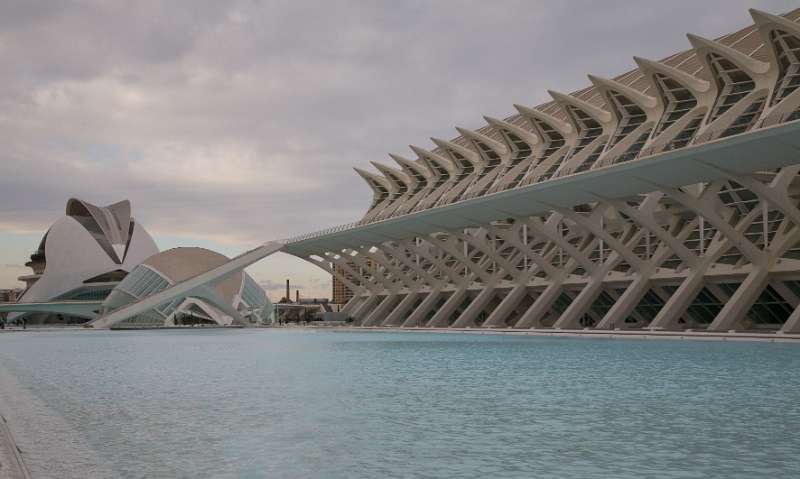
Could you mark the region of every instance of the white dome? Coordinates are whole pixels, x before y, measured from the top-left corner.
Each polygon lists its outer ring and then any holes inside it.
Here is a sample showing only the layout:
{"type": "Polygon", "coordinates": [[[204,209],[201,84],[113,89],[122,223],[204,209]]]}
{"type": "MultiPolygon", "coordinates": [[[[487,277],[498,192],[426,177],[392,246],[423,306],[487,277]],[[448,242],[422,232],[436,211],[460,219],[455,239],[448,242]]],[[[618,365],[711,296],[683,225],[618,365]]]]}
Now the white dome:
{"type": "MultiPolygon", "coordinates": [[[[197,315],[209,322],[224,325],[253,323],[271,313],[271,304],[262,288],[246,272],[239,270],[227,276],[216,283],[159,306],[123,322],[126,326],[169,326],[177,324],[174,317],[188,314],[197,315]]],[[[224,264],[230,260],[220,253],[197,247],[178,247],[157,254],[145,260],[114,288],[103,303],[102,313],[107,314],[159,292],[173,285],[224,264]]]]}

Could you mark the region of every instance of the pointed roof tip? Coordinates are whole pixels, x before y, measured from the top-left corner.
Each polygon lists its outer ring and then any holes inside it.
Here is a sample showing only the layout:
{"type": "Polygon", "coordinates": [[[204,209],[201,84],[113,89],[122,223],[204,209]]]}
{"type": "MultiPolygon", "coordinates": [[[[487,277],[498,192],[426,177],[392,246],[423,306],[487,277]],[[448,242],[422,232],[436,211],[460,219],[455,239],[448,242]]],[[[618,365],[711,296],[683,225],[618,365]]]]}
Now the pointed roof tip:
{"type": "Polygon", "coordinates": [[[763,62],[752,57],[736,49],[713,40],[710,40],[694,34],[687,33],[687,37],[694,48],[698,50],[704,48],[715,50],[723,55],[728,57],[740,66],[750,70],[755,73],[760,74],[766,73],[770,67],[769,63],[763,62]]]}
{"type": "Polygon", "coordinates": [[[686,33],[686,36],[692,47],[696,49],[701,48],[709,44],[709,40],[694,34],[690,33],[686,33]]]}
{"type": "Polygon", "coordinates": [[[513,106],[518,112],[524,115],[527,114],[530,109],[529,107],[520,104],[514,103],[513,106]]]}
{"type": "MultiPolygon", "coordinates": [[[[362,168],[354,167],[352,168],[358,173],[363,176],[372,178],[379,177],[380,175],[362,168]]],[[[373,163],[373,166],[375,166],[373,162],[369,162],[373,163]]]]}
{"type": "Polygon", "coordinates": [[[796,31],[800,29],[800,25],[782,16],[773,14],[750,7],[749,12],[754,21],[757,26],[764,26],[773,23],[781,25],[792,29],[796,31]]]}
{"type": "Polygon", "coordinates": [[[465,135],[469,135],[474,133],[476,133],[468,129],[462,127],[456,126],[455,128],[460,134],[465,135]]]}
{"type": "Polygon", "coordinates": [[[507,128],[507,126],[514,126],[514,125],[505,120],[501,120],[484,114],[483,118],[490,126],[502,128],[507,128]]]}
{"type": "Polygon", "coordinates": [[[553,97],[556,102],[572,104],[578,107],[601,122],[606,122],[611,120],[612,114],[606,110],[574,96],[557,92],[549,89],[548,92],[553,97]]]}
{"type": "Polygon", "coordinates": [[[438,137],[430,137],[431,141],[438,146],[447,145],[451,144],[452,143],[447,140],[445,140],[438,137]]]}
{"type": "Polygon", "coordinates": [[[695,90],[697,94],[707,92],[711,84],[707,81],[697,77],[691,74],[670,66],[664,64],[657,61],[637,56],[633,56],[634,60],[642,71],[647,72],[662,72],[676,79],[691,89],[695,90]]]}
{"type": "Polygon", "coordinates": [[[640,67],[647,67],[658,63],[657,61],[634,55],[633,58],[634,62],[640,67]]]}
{"type": "Polygon", "coordinates": [[[693,48],[698,49],[716,43],[711,40],[695,34],[687,33],[686,36],[693,48]]]}
{"type": "Polygon", "coordinates": [[[753,8],[749,8],[748,11],[749,13],[756,23],[759,23],[759,21],[769,21],[771,20],[776,16],[766,12],[753,8]]]}
{"type": "Polygon", "coordinates": [[[617,91],[637,103],[646,108],[654,108],[657,104],[657,100],[653,97],[620,82],[615,80],[590,74],[587,75],[594,86],[602,91],[607,89],[617,91]]]}

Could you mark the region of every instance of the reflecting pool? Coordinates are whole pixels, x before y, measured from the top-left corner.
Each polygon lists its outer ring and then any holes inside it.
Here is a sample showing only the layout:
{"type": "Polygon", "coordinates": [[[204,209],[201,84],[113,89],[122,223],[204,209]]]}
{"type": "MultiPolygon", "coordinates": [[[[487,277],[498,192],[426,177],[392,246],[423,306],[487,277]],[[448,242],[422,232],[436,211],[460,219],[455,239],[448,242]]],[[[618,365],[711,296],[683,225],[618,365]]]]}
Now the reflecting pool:
{"type": "Polygon", "coordinates": [[[767,343],[547,338],[465,334],[280,330],[216,330],[102,332],[76,331],[0,334],[0,412],[7,416],[35,477],[404,478],[595,478],[796,477],[800,463],[800,345],[767,343]]]}

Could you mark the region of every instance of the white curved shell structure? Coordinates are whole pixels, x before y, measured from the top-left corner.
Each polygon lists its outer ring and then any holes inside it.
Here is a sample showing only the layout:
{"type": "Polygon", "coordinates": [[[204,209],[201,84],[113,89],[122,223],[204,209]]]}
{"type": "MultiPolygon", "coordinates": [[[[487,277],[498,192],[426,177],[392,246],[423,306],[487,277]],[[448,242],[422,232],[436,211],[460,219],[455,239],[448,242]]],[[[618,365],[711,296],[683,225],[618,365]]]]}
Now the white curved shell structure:
{"type": "Polygon", "coordinates": [[[19,301],[25,303],[58,300],[83,299],[90,291],[95,295],[104,294],[102,286],[106,284],[105,295],[117,281],[145,259],[158,253],[158,248],[149,234],[131,215],[130,201],[126,200],[103,207],[99,207],[75,198],[68,200],[65,216],[56,221],[47,232],[42,240],[38,250],[31,258],[35,274],[23,278],[30,284],[19,301]]]}
{"type": "MultiPolygon", "coordinates": [[[[272,309],[265,293],[246,272],[239,270],[193,291],[189,294],[178,296],[145,312],[106,326],[143,327],[171,326],[189,324],[243,325],[258,322],[271,313],[272,309]]],[[[102,314],[106,315],[224,264],[230,259],[214,251],[196,247],[179,247],[162,252],[143,261],[111,292],[103,304],[102,314]]]]}

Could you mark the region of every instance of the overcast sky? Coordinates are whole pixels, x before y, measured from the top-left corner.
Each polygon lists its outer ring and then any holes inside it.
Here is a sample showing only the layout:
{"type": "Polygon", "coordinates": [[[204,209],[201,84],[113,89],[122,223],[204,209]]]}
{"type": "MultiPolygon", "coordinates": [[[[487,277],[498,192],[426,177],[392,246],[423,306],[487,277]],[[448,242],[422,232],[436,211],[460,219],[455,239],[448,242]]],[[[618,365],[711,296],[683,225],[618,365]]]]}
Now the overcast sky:
{"type": "MultiPolygon", "coordinates": [[[[144,1],[131,2],[2,0],[0,10],[0,287],[12,287],[45,229],[62,214],[67,199],[74,196],[102,205],[129,198],[135,215],[162,247],[200,245],[232,255],[261,242],[357,220],[368,205],[372,194],[350,167],[369,167],[369,160],[388,161],[389,151],[413,158],[407,144],[431,147],[429,136],[455,137],[454,126],[481,127],[481,115],[504,117],[513,113],[512,103],[534,105],[547,100],[546,88],[569,92],[587,85],[586,73],[612,77],[633,67],[633,54],[658,59],[687,47],[686,31],[712,38],[749,24],[748,6],[780,14],[798,5],[790,1],[456,1],[144,1]]],[[[270,287],[290,275],[307,296],[330,296],[330,280],[319,270],[286,257],[269,259],[249,269],[256,279],[270,287]]]]}

